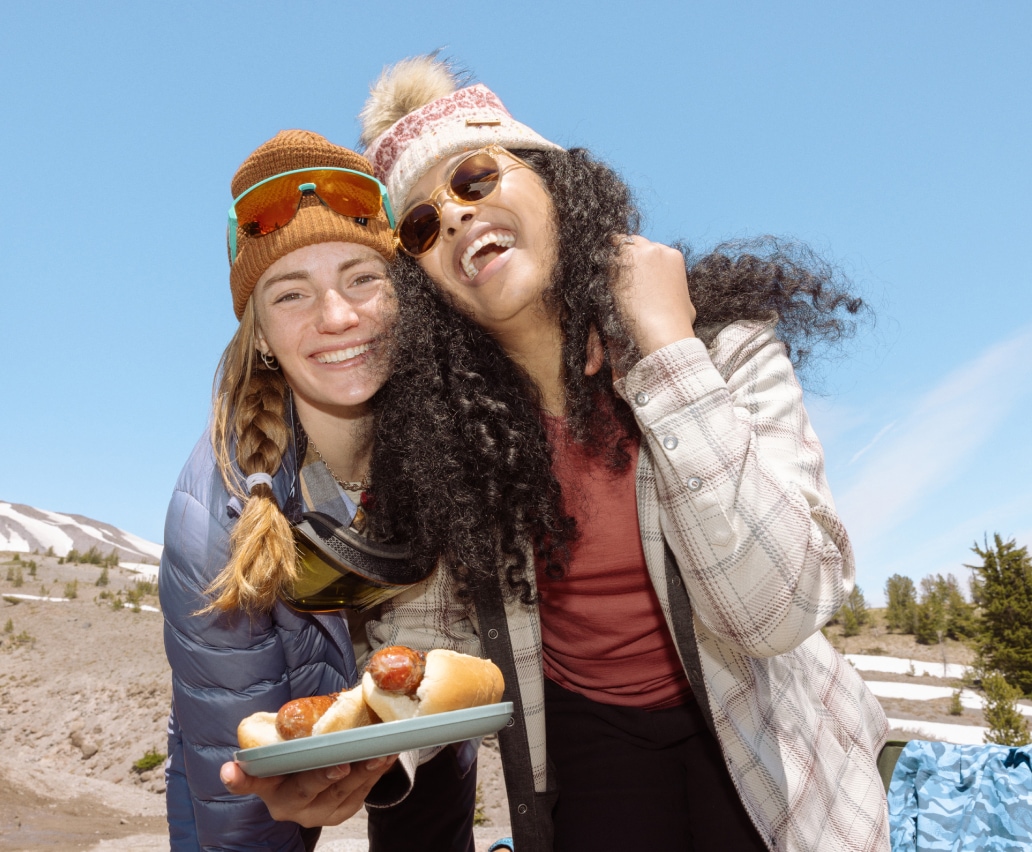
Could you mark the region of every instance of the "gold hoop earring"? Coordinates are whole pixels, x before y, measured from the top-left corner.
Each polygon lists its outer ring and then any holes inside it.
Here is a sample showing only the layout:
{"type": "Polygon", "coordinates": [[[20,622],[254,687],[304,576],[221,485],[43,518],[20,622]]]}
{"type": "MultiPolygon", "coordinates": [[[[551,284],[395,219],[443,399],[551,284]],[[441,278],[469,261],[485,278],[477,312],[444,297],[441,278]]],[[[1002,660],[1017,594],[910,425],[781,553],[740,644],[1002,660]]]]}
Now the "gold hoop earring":
{"type": "Polygon", "coordinates": [[[259,351],[261,359],[265,366],[265,368],[271,371],[275,371],[279,370],[279,365],[275,355],[259,351]]]}

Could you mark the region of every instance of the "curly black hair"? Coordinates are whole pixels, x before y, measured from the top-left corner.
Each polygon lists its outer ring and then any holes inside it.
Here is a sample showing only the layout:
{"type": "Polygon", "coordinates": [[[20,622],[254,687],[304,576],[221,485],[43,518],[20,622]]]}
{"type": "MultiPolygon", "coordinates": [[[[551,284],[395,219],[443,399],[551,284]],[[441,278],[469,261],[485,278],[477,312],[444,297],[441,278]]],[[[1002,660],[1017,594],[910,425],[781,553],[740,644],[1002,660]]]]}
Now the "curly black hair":
{"type": "MultiPolygon", "coordinates": [[[[392,270],[399,311],[394,357],[395,371],[376,398],[378,429],[373,461],[373,522],[378,535],[410,541],[423,568],[441,562],[455,577],[460,595],[467,598],[480,580],[502,574],[510,591],[527,604],[534,599],[528,576],[538,558],[550,576],[561,576],[578,530],[564,507],[562,491],[552,472],[551,455],[536,386],[491,335],[456,308],[411,258],[399,257],[392,270]]],[[[539,174],[553,201],[559,258],[544,300],[560,319],[567,429],[574,440],[614,470],[626,469],[628,443],[639,438],[632,412],[613,390],[613,367],[625,373],[639,356],[613,297],[613,283],[619,272],[617,235],[639,233],[640,216],[628,187],[613,170],[582,149],[514,152],[539,174]],[[606,354],[602,368],[589,377],[584,372],[591,329],[597,330],[606,354]]],[[[699,336],[708,345],[728,323],[745,319],[777,321],[777,333],[799,368],[818,343],[838,341],[851,333],[864,305],[840,272],[804,246],[766,237],[723,244],[700,256],[681,243],[699,336]]]]}

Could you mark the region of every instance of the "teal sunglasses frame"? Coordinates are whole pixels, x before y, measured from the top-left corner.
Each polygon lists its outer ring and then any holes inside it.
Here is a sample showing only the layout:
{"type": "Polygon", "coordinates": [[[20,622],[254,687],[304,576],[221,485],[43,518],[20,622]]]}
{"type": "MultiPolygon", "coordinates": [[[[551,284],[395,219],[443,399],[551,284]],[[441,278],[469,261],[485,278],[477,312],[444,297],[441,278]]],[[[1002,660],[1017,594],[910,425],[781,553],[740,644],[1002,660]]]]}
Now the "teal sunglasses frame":
{"type": "MultiPolygon", "coordinates": [[[[239,226],[236,210],[237,204],[250,193],[267,183],[289,175],[326,171],[340,172],[360,176],[374,182],[380,191],[381,205],[387,216],[390,228],[395,229],[395,218],[386,187],[380,180],[367,173],[342,167],[314,166],[275,174],[250,187],[235,198],[229,210],[227,232],[227,246],[231,266],[237,258],[237,231],[239,226]]],[[[314,193],[324,205],[329,206],[318,194],[318,186],[311,182],[303,182],[297,188],[302,198],[308,192],[314,193]]]]}

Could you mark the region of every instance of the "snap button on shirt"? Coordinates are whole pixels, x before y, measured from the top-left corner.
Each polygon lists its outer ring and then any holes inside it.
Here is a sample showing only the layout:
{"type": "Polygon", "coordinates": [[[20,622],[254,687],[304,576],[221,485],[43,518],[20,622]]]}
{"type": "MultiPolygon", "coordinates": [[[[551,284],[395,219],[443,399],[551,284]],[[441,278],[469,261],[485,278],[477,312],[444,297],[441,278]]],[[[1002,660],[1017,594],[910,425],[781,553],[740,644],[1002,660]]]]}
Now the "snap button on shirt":
{"type": "Polygon", "coordinates": [[[689,490],[693,492],[698,491],[702,486],[702,479],[696,476],[691,476],[686,481],[686,485],[689,490]]]}
{"type": "Polygon", "coordinates": [[[663,445],[667,450],[671,450],[675,449],[678,445],[678,439],[674,436],[665,436],[662,441],[663,445]]]}
{"type": "Polygon", "coordinates": [[[638,405],[642,406],[646,405],[649,401],[649,396],[646,392],[642,391],[637,393],[635,397],[635,401],[638,405]]]}

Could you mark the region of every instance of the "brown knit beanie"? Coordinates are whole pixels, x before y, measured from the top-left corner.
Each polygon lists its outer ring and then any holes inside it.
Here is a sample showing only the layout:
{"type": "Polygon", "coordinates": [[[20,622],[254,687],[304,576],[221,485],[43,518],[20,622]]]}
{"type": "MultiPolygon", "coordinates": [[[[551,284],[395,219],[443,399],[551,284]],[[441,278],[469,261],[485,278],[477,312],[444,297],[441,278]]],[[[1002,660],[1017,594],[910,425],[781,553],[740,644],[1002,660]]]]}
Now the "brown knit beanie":
{"type": "MultiPolygon", "coordinates": [[[[237,258],[231,262],[230,284],[236,316],[241,319],[247,302],[262,274],[278,259],[299,248],[323,242],[342,241],[370,246],[390,261],[394,255],[394,235],[384,210],[364,225],[357,220],[338,214],[315,198],[304,198],[296,215],[286,226],[264,236],[248,236],[241,227],[237,229],[237,258]]],[[[341,167],[372,175],[372,167],[364,157],[348,149],[334,145],[318,134],[301,130],[284,130],[256,149],[243,163],[234,176],[231,187],[234,200],[255,184],[278,174],[301,168],[341,167]]]]}

